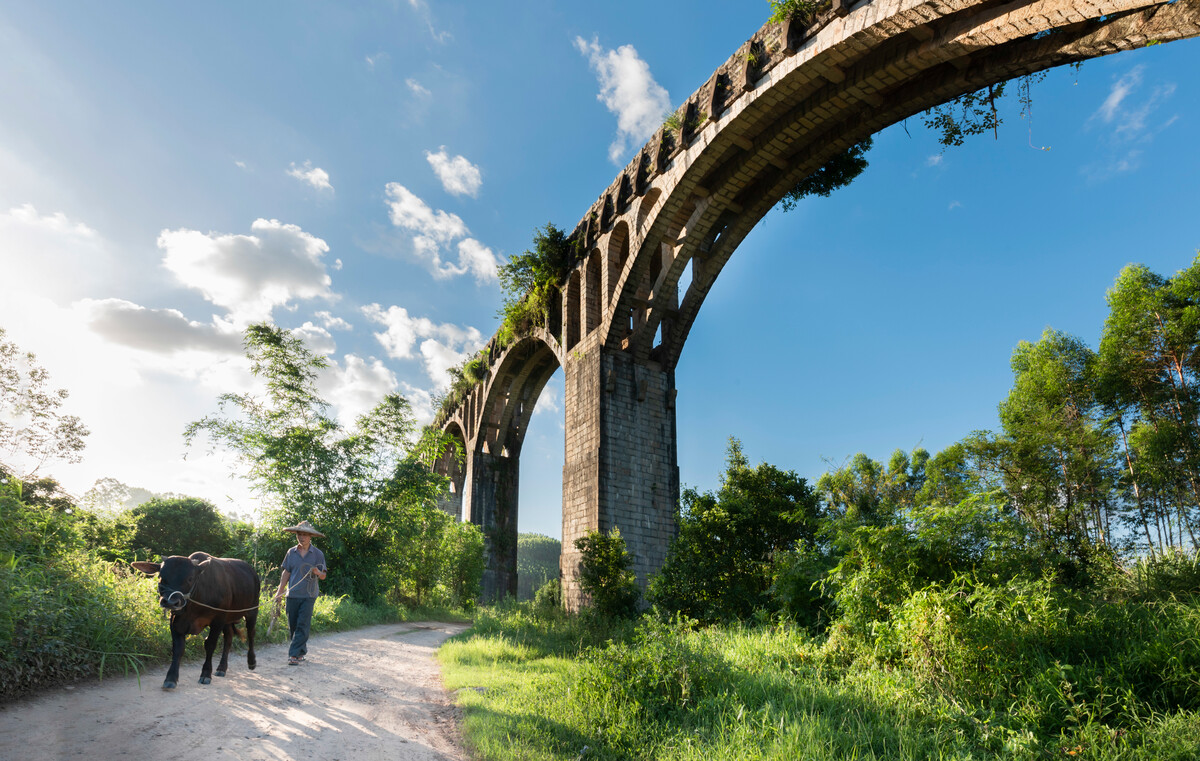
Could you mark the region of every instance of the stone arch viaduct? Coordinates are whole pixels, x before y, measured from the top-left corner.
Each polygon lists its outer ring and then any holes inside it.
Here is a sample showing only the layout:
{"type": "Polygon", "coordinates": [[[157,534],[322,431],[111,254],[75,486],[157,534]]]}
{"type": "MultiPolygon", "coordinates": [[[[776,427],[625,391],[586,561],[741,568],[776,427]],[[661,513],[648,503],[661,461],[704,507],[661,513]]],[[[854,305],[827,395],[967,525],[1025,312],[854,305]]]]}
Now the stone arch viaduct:
{"type": "Polygon", "coordinates": [[[483,589],[486,600],[515,592],[519,453],[533,408],[545,384],[560,366],[565,371],[565,442],[562,575],[565,604],[572,609],[580,604],[574,540],[590,530],[621,529],[641,583],[661,566],[674,531],[678,496],[675,367],[697,313],[725,263],[757,222],[794,186],[839,154],[883,128],[953,98],[1019,76],[1128,49],[1200,35],[1200,0],[828,0],[811,20],[765,24],[681,106],[679,124],[664,125],[586,213],[572,234],[579,254],[544,327],[503,347],[494,338],[484,350],[488,376],[436,424],[463,443],[465,465],[447,455],[437,465],[454,485],[447,508],[484,528],[488,560],[483,589]]]}

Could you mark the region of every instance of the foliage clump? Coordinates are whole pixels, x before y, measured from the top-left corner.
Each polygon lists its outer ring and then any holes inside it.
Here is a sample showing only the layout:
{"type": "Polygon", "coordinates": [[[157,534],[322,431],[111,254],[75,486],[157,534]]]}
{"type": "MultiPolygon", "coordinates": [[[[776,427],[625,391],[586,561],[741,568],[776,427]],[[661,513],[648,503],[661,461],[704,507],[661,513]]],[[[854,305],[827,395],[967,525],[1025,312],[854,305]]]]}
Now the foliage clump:
{"type": "Polygon", "coordinates": [[[782,202],[784,211],[790,211],[804,198],[811,195],[827,197],[835,190],[847,186],[857,178],[869,165],[864,155],[872,146],[872,138],[866,138],[832,159],[816,171],[802,180],[783,197],[782,202]]]}
{"type": "Polygon", "coordinates": [[[579,576],[580,589],[590,597],[591,606],[600,616],[626,618],[636,615],[640,592],[635,575],[631,569],[632,562],[618,528],[614,528],[608,533],[593,531],[575,541],[575,546],[581,553],[579,576]]]}
{"type": "Polygon", "coordinates": [[[727,468],[717,493],[701,493],[689,488],[683,491],[678,521],[679,533],[670,548],[664,567],[651,581],[650,601],[661,606],[707,622],[746,618],[768,603],[773,580],[773,562],[785,552],[814,548],[817,539],[819,500],[810,486],[793,471],[784,471],[765,463],[751,469],[738,440],[731,437],[727,453],[727,468]]]}
{"type": "Polygon", "coordinates": [[[535,231],[532,249],[513,257],[499,268],[499,279],[504,294],[500,314],[502,321],[498,334],[501,345],[506,345],[516,338],[527,334],[535,328],[546,326],[553,299],[558,298],[574,263],[575,245],[568,234],[548,222],[543,228],[535,231]]]}

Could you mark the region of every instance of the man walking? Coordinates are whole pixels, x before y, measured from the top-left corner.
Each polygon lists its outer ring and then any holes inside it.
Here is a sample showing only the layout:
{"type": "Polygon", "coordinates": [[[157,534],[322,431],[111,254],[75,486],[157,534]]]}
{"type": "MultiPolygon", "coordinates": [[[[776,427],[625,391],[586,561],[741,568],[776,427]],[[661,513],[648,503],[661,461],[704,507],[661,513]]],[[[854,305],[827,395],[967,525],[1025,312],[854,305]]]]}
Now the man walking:
{"type": "Polygon", "coordinates": [[[286,607],[290,637],[288,665],[298,665],[305,660],[313,610],[319,591],[318,581],[326,578],[326,562],[322,551],[311,544],[312,537],[325,537],[306,520],[294,526],[283,529],[296,535],[297,544],[288,550],[282,565],[282,574],[275,601],[287,593],[286,607]]]}

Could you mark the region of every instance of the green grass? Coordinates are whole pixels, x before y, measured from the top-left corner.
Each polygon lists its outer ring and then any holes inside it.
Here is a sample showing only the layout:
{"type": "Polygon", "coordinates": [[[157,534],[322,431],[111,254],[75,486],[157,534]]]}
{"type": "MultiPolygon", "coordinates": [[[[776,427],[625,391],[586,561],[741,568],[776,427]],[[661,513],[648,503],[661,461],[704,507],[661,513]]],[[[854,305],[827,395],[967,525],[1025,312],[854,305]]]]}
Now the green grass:
{"type": "Polygon", "coordinates": [[[789,626],[696,628],[685,622],[643,622],[638,630],[619,625],[603,630],[594,621],[538,612],[530,604],[482,613],[475,628],[449,641],[440,651],[445,681],[464,709],[465,738],[480,759],[915,759],[1200,759],[1200,715],[1181,681],[1194,680],[1200,664],[1172,662],[1159,646],[1171,639],[1182,661],[1190,658],[1188,638],[1200,637],[1196,603],[1179,605],[1155,610],[1161,621],[1148,629],[1150,618],[1134,608],[1116,624],[1078,619],[1075,645],[1087,645],[1074,666],[1049,658],[1045,669],[1027,653],[1004,664],[1026,671],[1010,676],[1008,702],[996,701],[986,685],[941,688],[903,658],[887,663],[845,657],[836,638],[814,637],[789,626]],[[1104,663],[1102,639],[1123,664],[1104,663]],[[1162,685],[1153,683],[1154,672],[1164,676],[1162,685]]]}

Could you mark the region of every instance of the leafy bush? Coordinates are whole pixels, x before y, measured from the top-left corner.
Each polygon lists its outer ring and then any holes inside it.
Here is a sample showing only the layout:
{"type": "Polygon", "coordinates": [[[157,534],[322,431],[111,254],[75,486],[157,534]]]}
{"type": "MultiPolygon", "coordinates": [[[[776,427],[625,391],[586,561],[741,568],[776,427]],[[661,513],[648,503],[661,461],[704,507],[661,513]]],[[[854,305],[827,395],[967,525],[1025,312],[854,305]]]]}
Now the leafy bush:
{"type": "Polygon", "coordinates": [[[629,641],[616,642],[588,653],[589,670],[585,670],[580,690],[599,706],[620,706],[655,719],[668,718],[674,713],[688,711],[703,699],[724,689],[730,670],[721,656],[686,636],[698,623],[682,616],[666,619],[646,614],[629,641]]]}
{"type": "Polygon", "coordinates": [[[727,454],[727,467],[717,493],[700,493],[689,488],[682,493],[678,536],[671,544],[663,569],[650,582],[650,599],[657,607],[685,614],[706,622],[749,618],[758,610],[770,607],[774,571],[771,559],[800,548],[812,549],[816,543],[820,505],[817,497],[804,478],[766,463],[751,468],[737,440],[731,437],[727,454]]]}
{"type": "Polygon", "coordinates": [[[558,578],[553,578],[545,582],[542,586],[538,588],[534,596],[534,607],[540,611],[553,610],[561,609],[562,604],[562,596],[561,583],[558,578]]]}
{"type": "Polygon", "coordinates": [[[594,530],[574,542],[582,554],[580,565],[580,588],[590,597],[592,606],[601,616],[619,617],[630,617],[636,615],[640,593],[635,576],[630,569],[633,560],[627,553],[624,540],[616,527],[608,535],[594,530]]]}
{"type": "Polygon", "coordinates": [[[133,548],[147,556],[165,557],[175,555],[188,555],[199,550],[218,557],[225,557],[231,548],[231,539],[222,516],[210,502],[197,498],[183,497],[179,498],[157,498],[133,508],[128,514],[135,522],[134,533],[130,540],[133,548]]]}

